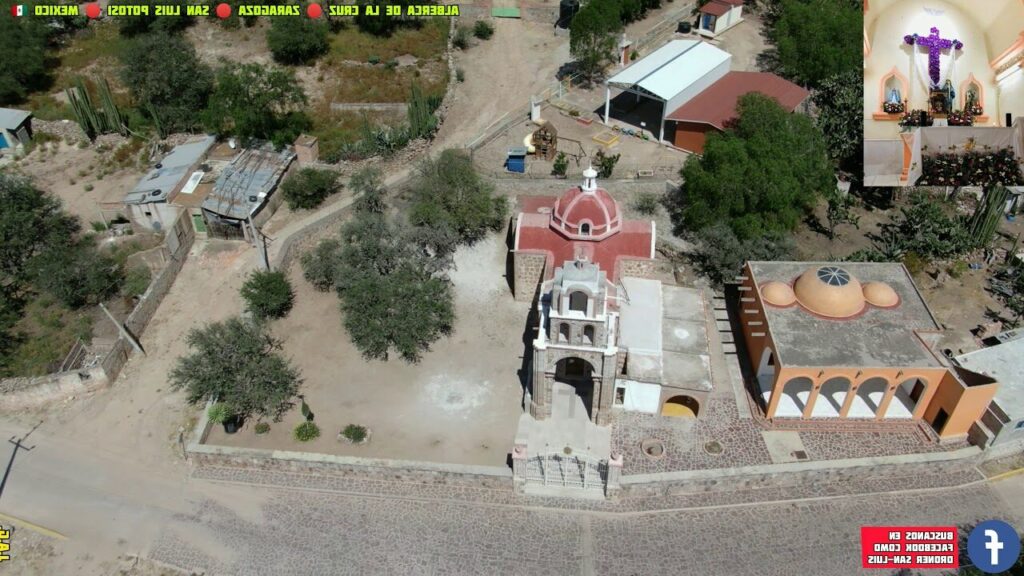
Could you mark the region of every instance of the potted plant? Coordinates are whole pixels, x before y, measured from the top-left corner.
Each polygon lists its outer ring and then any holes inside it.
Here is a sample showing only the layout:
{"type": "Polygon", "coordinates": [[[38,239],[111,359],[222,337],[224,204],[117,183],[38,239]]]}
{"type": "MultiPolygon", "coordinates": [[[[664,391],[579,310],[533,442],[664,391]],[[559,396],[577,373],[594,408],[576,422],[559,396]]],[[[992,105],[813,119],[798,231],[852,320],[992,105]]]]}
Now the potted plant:
{"type": "Polygon", "coordinates": [[[902,102],[885,102],[883,105],[883,112],[890,114],[899,114],[905,112],[905,104],[902,102]]]}
{"type": "Polygon", "coordinates": [[[225,433],[230,434],[236,433],[240,427],[243,419],[232,411],[228,405],[222,402],[218,402],[211,405],[207,412],[207,416],[210,422],[223,425],[225,433]]]}
{"type": "Polygon", "coordinates": [[[970,114],[960,110],[954,110],[947,116],[947,121],[950,126],[973,126],[973,118],[970,114]]]}

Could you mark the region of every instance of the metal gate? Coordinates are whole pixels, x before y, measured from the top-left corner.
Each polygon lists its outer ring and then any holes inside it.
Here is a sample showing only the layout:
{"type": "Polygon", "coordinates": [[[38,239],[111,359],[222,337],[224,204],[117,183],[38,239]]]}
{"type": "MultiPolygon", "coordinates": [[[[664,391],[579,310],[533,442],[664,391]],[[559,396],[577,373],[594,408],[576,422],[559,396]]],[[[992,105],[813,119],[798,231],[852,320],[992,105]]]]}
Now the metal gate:
{"type": "Polygon", "coordinates": [[[606,485],[608,466],[607,462],[582,454],[547,453],[529,457],[527,461],[525,479],[527,484],[604,491],[606,485]]]}

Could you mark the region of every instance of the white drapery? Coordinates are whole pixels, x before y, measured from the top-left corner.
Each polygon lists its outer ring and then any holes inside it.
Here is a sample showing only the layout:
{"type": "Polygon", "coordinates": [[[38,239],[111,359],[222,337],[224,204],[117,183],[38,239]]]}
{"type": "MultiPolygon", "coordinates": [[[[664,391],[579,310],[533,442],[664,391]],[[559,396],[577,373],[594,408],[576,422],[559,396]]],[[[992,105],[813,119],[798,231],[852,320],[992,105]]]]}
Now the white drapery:
{"type": "MultiPolygon", "coordinates": [[[[922,109],[928,109],[927,99],[930,92],[929,61],[929,50],[921,46],[913,45],[911,55],[911,68],[912,76],[916,77],[921,87],[924,101],[922,109]]],[[[939,56],[940,70],[939,87],[943,85],[946,79],[950,80],[954,86],[954,90],[958,90],[956,82],[955,64],[958,51],[950,47],[949,54],[942,54],[941,49],[939,56]],[[944,56],[947,60],[944,75],[942,63],[944,56]]],[[[907,97],[909,109],[917,108],[913,104],[915,99],[914,90],[914,80],[911,79],[910,93],[907,97]]]]}

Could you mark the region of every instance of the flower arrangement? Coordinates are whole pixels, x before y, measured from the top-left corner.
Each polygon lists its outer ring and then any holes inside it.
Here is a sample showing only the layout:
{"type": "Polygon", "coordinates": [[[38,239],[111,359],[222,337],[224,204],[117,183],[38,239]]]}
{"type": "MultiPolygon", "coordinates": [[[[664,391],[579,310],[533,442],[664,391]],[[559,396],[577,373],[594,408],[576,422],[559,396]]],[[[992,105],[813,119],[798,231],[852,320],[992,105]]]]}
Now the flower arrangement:
{"type": "Polygon", "coordinates": [[[965,112],[961,110],[952,110],[947,117],[947,121],[950,126],[973,126],[973,117],[969,112],[965,112]]]}
{"type": "Polygon", "coordinates": [[[885,102],[883,105],[883,112],[890,114],[897,114],[905,112],[905,104],[902,102],[885,102]]]}
{"type": "Polygon", "coordinates": [[[986,186],[996,184],[1011,185],[1024,185],[1024,177],[1019,162],[1009,147],[994,151],[968,151],[962,154],[950,153],[931,154],[923,156],[923,174],[916,184],[921,185],[956,186],[986,186]]]}
{"type": "Polygon", "coordinates": [[[902,127],[931,126],[933,123],[933,117],[924,110],[915,109],[906,112],[898,124],[902,127]]]}
{"type": "Polygon", "coordinates": [[[978,116],[983,115],[984,111],[982,106],[978,104],[972,104],[966,111],[972,116],[978,116]]]}

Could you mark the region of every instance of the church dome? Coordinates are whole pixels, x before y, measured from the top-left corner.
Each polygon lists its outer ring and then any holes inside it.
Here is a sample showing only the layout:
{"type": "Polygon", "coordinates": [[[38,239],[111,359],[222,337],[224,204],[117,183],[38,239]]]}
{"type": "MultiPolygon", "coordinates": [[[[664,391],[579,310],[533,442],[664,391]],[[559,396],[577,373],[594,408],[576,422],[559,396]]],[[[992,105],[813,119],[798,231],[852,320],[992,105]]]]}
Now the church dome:
{"type": "Polygon", "coordinates": [[[760,290],[764,301],[773,306],[784,307],[790,306],[796,302],[796,296],[792,288],[785,283],[774,281],[763,284],[760,290]]]}
{"type": "Polygon", "coordinates": [[[898,305],[901,300],[893,288],[887,284],[880,282],[869,282],[863,285],[863,294],[866,301],[876,307],[887,308],[893,307],[898,305]]]}
{"type": "Polygon", "coordinates": [[[551,227],[572,239],[583,240],[601,240],[621,230],[621,215],[618,204],[607,191],[596,186],[597,172],[591,167],[583,172],[584,180],[582,186],[572,188],[556,201],[552,214],[551,227]]]}
{"type": "Polygon", "coordinates": [[[821,266],[823,267],[809,269],[796,280],[794,287],[796,298],[803,307],[814,313],[831,318],[847,318],[859,313],[865,308],[865,298],[860,282],[844,269],[837,266],[821,266]]]}

